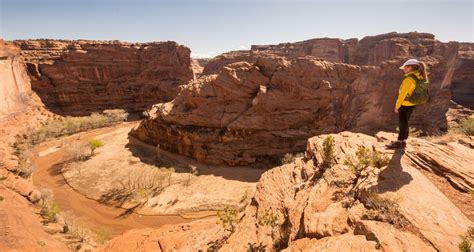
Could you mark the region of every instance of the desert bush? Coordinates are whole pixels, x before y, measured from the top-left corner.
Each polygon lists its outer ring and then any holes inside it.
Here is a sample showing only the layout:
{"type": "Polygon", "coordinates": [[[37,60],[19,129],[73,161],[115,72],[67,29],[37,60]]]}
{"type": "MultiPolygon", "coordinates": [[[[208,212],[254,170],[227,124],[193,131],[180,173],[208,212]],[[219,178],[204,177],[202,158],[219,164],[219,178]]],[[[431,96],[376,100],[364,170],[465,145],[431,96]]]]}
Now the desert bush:
{"type": "Polygon", "coordinates": [[[374,150],[371,152],[370,159],[370,164],[375,167],[377,168],[381,168],[386,166],[388,165],[390,160],[389,159],[386,155],[378,151],[374,150]]]}
{"type": "Polygon", "coordinates": [[[115,196],[115,198],[119,198],[131,200],[140,202],[145,199],[153,195],[161,190],[167,186],[171,185],[170,178],[175,169],[160,168],[141,172],[137,173],[132,173],[126,178],[118,182],[122,186],[115,196]],[[168,185],[165,185],[165,181],[168,181],[168,185]]]}
{"type": "Polygon", "coordinates": [[[284,239],[281,235],[282,234],[278,235],[277,228],[279,227],[278,222],[278,217],[274,212],[269,209],[265,209],[262,213],[259,214],[257,220],[257,224],[260,226],[267,226],[271,228],[271,236],[273,240],[273,246],[276,251],[280,251],[281,249],[280,248],[284,239]]]}
{"type": "Polygon", "coordinates": [[[260,214],[259,215],[257,219],[257,222],[259,226],[269,226],[273,228],[275,228],[277,225],[277,219],[278,221],[277,215],[273,213],[270,209],[266,209],[260,214]]]}
{"type": "Polygon", "coordinates": [[[472,246],[473,241],[474,243],[474,226],[471,226],[464,235],[461,236],[461,241],[458,246],[460,251],[461,252],[471,252],[472,246]]]}
{"type": "Polygon", "coordinates": [[[217,212],[217,215],[219,219],[217,223],[221,225],[224,230],[229,232],[232,233],[234,232],[235,228],[239,221],[239,214],[238,210],[231,208],[227,205],[224,209],[217,212]]]}
{"type": "Polygon", "coordinates": [[[51,222],[55,222],[57,219],[57,215],[59,214],[60,210],[59,205],[55,202],[53,202],[49,204],[42,204],[41,210],[40,213],[41,215],[46,221],[51,222]]]}
{"type": "Polygon", "coordinates": [[[367,219],[386,222],[392,224],[398,228],[402,228],[410,224],[408,220],[404,216],[400,214],[399,209],[398,199],[392,198],[384,197],[374,192],[369,191],[365,193],[365,198],[362,200],[364,204],[369,210],[363,217],[363,219],[367,219]]]}
{"type": "Polygon", "coordinates": [[[105,110],[104,109],[103,114],[108,118],[109,122],[119,122],[126,121],[129,115],[125,110],[121,109],[108,109],[110,110],[105,110]]]}
{"type": "Polygon", "coordinates": [[[281,158],[280,163],[283,164],[288,164],[292,163],[298,158],[300,158],[304,156],[304,154],[302,153],[287,153],[281,158]]]}
{"type": "Polygon", "coordinates": [[[474,136],[474,117],[469,117],[461,120],[458,126],[458,128],[459,132],[465,135],[472,136],[474,136]]]}
{"type": "Polygon", "coordinates": [[[0,196],[0,202],[4,200],[4,197],[2,196],[0,196]]]}
{"type": "Polygon", "coordinates": [[[335,155],[335,149],[334,151],[335,146],[335,142],[334,137],[330,136],[329,136],[325,138],[323,142],[322,154],[323,160],[323,164],[322,162],[323,167],[327,168],[331,167],[334,163],[335,155]]]}
{"type": "Polygon", "coordinates": [[[104,146],[104,143],[102,141],[95,139],[93,139],[89,141],[90,155],[93,156],[95,155],[95,151],[96,149],[104,146]]]}
{"type": "Polygon", "coordinates": [[[66,117],[59,120],[56,119],[48,120],[40,127],[33,127],[27,128],[23,134],[17,135],[14,143],[12,144],[13,152],[19,159],[19,165],[17,168],[18,174],[25,178],[29,177],[33,169],[30,165],[29,156],[29,152],[33,146],[42,142],[49,138],[54,138],[74,134],[79,132],[96,128],[108,126],[116,122],[123,121],[128,115],[128,113],[122,110],[107,110],[102,113],[104,114],[93,113],[89,116],[75,117],[66,117]]]}
{"type": "Polygon", "coordinates": [[[74,162],[83,161],[89,158],[90,154],[88,152],[89,146],[84,143],[78,142],[68,145],[68,146],[65,150],[66,160],[69,160],[74,162]]]}
{"type": "Polygon", "coordinates": [[[350,167],[357,176],[361,174],[363,170],[370,166],[381,168],[388,165],[389,161],[388,157],[384,154],[380,152],[375,150],[371,150],[368,148],[363,146],[359,146],[359,147],[355,154],[355,158],[351,155],[346,156],[345,161],[344,159],[344,164],[350,167]]]}
{"type": "Polygon", "coordinates": [[[68,228],[64,228],[68,231],[68,233],[79,240],[79,242],[83,242],[89,237],[90,233],[90,232],[83,223],[82,223],[78,221],[74,221],[71,219],[66,222],[66,227],[68,228]]]}

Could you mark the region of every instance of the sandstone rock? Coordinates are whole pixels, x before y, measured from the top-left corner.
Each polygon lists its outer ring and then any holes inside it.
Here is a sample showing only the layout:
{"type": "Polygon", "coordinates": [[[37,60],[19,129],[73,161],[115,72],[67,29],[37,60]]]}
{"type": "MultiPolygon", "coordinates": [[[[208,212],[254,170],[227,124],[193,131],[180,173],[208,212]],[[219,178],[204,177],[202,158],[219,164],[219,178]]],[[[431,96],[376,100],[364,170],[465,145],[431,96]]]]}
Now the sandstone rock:
{"type": "MultiPolygon", "coordinates": [[[[384,149],[385,143],[365,134],[346,132],[335,134],[321,135],[308,139],[305,157],[297,159],[292,163],[271,169],[262,175],[250,204],[246,208],[239,223],[229,238],[222,236],[218,251],[245,251],[256,249],[268,251],[366,251],[456,251],[461,236],[472,223],[420,170],[424,168],[412,158],[433,149],[445,148],[438,146],[432,146],[419,139],[420,144],[410,144],[405,153],[384,149]],[[357,176],[345,161],[349,155],[353,155],[361,146],[377,151],[388,158],[388,164],[378,168],[369,166],[357,176]],[[323,142],[329,136],[334,138],[334,165],[330,167],[323,166],[323,142]],[[387,217],[378,219],[373,213],[387,217]]],[[[207,237],[195,240],[195,235],[190,233],[188,240],[175,243],[177,237],[181,237],[181,233],[167,235],[167,239],[173,240],[173,248],[187,248],[191,239],[196,241],[195,250],[210,248],[205,245],[214,240],[207,237]]],[[[449,156],[453,158],[452,167],[440,171],[456,170],[457,162],[463,159],[462,149],[453,149],[452,153],[442,152],[437,153],[438,159],[444,160],[449,156]]],[[[381,139],[387,133],[379,133],[377,138],[381,139]]],[[[141,235],[148,234],[145,230],[136,232],[141,235]]],[[[116,238],[115,243],[125,240],[124,238],[116,238]]],[[[450,164],[441,162],[446,168],[450,164]]]]}
{"type": "Polygon", "coordinates": [[[216,219],[208,219],[206,220],[199,220],[193,222],[186,227],[183,225],[171,226],[169,225],[156,229],[132,230],[107,242],[104,246],[100,247],[96,251],[143,251],[204,251],[208,248],[212,249],[213,242],[217,242],[222,238],[224,234],[216,223],[216,219]]]}
{"type": "MultiPolygon", "coordinates": [[[[443,43],[435,39],[433,34],[412,32],[410,33],[399,33],[394,32],[375,36],[367,36],[360,40],[356,39],[317,38],[293,43],[283,43],[275,45],[252,45],[250,50],[234,51],[222,54],[211,59],[204,69],[203,74],[217,74],[224,66],[234,62],[243,61],[254,63],[259,56],[271,54],[280,56],[290,60],[298,57],[311,56],[321,58],[331,62],[344,63],[358,65],[378,65],[385,61],[401,58],[435,56],[447,57],[455,55],[457,47],[455,43],[443,43]]],[[[469,55],[466,53],[468,46],[464,46],[462,50],[464,55],[469,55]]]]}
{"type": "Polygon", "coordinates": [[[68,248],[61,242],[44,231],[40,217],[35,213],[31,207],[31,203],[26,199],[17,193],[12,191],[7,188],[0,182],[0,195],[4,198],[0,202],[0,251],[68,251],[68,248]]]}
{"type": "Polygon", "coordinates": [[[189,49],[174,42],[157,42],[142,44],[132,44],[115,41],[108,42],[100,41],[30,40],[22,41],[14,41],[22,50],[22,55],[28,65],[28,70],[31,77],[33,90],[37,92],[47,106],[53,111],[64,114],[85,114],[110,108],[122,108],[137,113],[153,103],[169,101],[175,96],[178,86],[186,83],[194,78],[192,69],[189,49]]]}
{"type": "Polygon", "coordinates": [[[363,236],[355,236],[347,234],[335,237],[327,237],[320,239],[309,239],[307,238],[301,239],[291,244],[287,249],[283,250],[288,252],[295,251],[323,251],[327,252],[332,251],[359,251],[363,252],[370,251],[378,251],[376,248],[376,243],[373,241],[369,241],[363,236]]]}
{"type": "Polygon", "coordinates": [[[0,39],[0,82],[2,83],[2,87],[0,90],[0,122],[5,120],[10,116],[23,111],[26,107],[26,103],[31,93],[31,84],[26,72],[26,68],[24,62],[19,56],[20,51],[16,46],[9,42],[0,39]]]}
{"type": "MultiPolygon", "coordinates": [[[[153,106],[147,113],[147,117],[132,134],[142,140],[155,145],[160,143],[161,148],[176,153],[192,157],[201,162],[216,164],[237,165],[246,165],[270,159],[278,155],[303,151],[308,137],[324,133],[350,130],[370,133],[382,129],[394,129],[398,119],[393,109],[401,78],[398,67],[402,60],[386,62],[379,67],[365,67],[329,62],[312,58],[299,58],[289,61],[277,56],[259,57],[254,65],[244,62],[233,63],[227,66],[217,75],[204,76],[197,81],[182,87],[174,101],[153,106]]],[[[447,125],[445,114],[449,106],[449,90],[441,88],[442,78],[446,70],[447,61],[425,58],[432,67],[432,82],[430,88],[433,101],[427,106],[419,106],[413,116],[413,125],[428,132],[446,129],[447,125]],[[430,120],[426,120],[425,114],[430,114],[430,120]]]]}
{"type": "Polygon", "coordinates": [[[392,252],[401,251],[437,251],[428,244],[424,242],[418,237],[413,234],[406,232],[401,231],[386,223],[374,221],[362,221],[355,224],[355,233],[359,235],[364,235],[367,240],[375,241],[377,243],[377,247],[382,249],[384,251],[394,251],[392,252]]]}
{"type": "Polygon", "coordinates": [[[54,234],[58,233],[63,232],[64,228],[63,225],[62,225],[58,223],[49,223],[45,225],[44,228],[45,231],[50,234],[54,234]]]}
{"type": "MultiPolygon", "coordinates": [[[[330,168],[324,169],[320,166],[322,158],[322,144],[327,135],[322,135],[309,139],[306,154],[306,161],[313,165],[314,174],[310,177],[303,175],[301,166],[296,163],[275,168],[262,175],[252,202],[247,208],[243,219],[223,247],[223,251],[232,251],[242,245],[242,240],[247,241],[251,244],[261,244],[269,248],[286,243],[291,252],[296,246],[308,246],[312,249],[321,248],[318,246],[345,246],[344,240],[369,242],[370,246],[364,243],[365,249],[372,250],[379,246],[388,251],[407,251],[413,249],[417,251],[451,251],[457,249],[459,237],[472,223],[440,190],[417,170],[422,168],[410,161],[410,156],[420,152],[420,149],[408,149],[405,155],[384,150],[383,143],[368,135],[343,132],[338,134],[332,134],[335,145],[336,164],[330,168]],[[373,169],[360,179],[354,178],[351,170],[343,164],[346,157],[357,150],[359,145],[380,151],[389,157],[389,165],[380,169],[373,169]],[[393,198],[396,205],[391,206],[399,216],[393,216],[389,218],[400,218],[406,221],[401,231],[396,219],[380,221],[367,221],[368,215],[372,208],[366,201],[358,196],[361,189],[375,192],[383,197],[393,198]],[[269,232],[265,227],[253,225],[259,220],[258,214],[267,208],[272,210],[277,219],[277,224],[273,232],[269,232]],[[297,177],[308,177],[303,186],[294,186],[297,177]],[[392,238],[390,233],[394,234],[396,238],[392,238]],[[361,239],[359,235],[367,236],[361,239]],[[364,204],[357,204],[360,200],[364,204]],[[306,238],[317,238],[311,240],[306,238]]],[[[445,157],[450,154],[438,154],[445,157]]]]}

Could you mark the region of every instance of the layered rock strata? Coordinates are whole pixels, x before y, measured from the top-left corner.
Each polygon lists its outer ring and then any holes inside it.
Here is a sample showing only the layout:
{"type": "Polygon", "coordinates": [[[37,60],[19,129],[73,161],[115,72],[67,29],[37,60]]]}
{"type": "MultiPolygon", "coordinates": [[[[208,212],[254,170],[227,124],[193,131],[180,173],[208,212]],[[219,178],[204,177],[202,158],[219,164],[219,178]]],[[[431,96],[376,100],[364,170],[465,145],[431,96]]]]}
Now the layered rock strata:
{"type": "Polygon", "coordinates": [[[76,41],[58,40],[28,40],[15,42],[21,49],[21,54],[28,66],[28,71],[32,79],[32,87],[38,94],[48,108],[58,113],[69,115],[87,114],[92,112],[110,108],[121,108],[133,112],[138,112],[155,103],[169,101],[176,95],[177,87],[194,79],[189,49],[174,42],[159,42],[140,44],[125,43],[116,41],[90,41],[80,40],[76,41]]]}

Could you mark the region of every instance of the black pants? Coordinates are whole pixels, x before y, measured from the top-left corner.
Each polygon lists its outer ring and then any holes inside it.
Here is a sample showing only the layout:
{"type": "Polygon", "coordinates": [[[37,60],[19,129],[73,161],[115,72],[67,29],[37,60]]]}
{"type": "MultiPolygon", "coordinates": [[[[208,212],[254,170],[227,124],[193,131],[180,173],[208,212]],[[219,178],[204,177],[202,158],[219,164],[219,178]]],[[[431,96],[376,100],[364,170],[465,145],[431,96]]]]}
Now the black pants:
{"type": "Polygon", "coordinates": [[[409,120],[412,113],[415,107],[416,106],[401,106],[399,109],[399,131],[398,140],[405,140],[408,138],[409,132],[409,120]]]}

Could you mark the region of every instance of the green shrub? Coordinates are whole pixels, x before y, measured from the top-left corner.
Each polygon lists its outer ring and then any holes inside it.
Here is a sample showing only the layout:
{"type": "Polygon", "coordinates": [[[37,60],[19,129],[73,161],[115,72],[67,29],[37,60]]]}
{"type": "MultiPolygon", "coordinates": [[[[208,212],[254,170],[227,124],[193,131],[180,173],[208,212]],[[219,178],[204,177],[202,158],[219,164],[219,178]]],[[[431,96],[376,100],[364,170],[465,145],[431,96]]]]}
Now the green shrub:
{"type": "Polygon", "coordinates": [[[474,136],[474,117],[469,117],[461,120],[458,126],[459,132],[465,135],[472,136],[474,136]]]}
{"type": "Polygon", "coordinates": [[[91,152],[90,153],[91,156],[94,156],[95,155],[95,151],[96,149],[104,146],[104,143],[99,140],[93,139],[89,141],[89,147],[91,152]]]}
{"type": "Polygon", "coordinates": [[[459,250],[462,252],[470,252],[472,247],[472,243],[474,240],[474,226],[471,226],[465,234],[461,236],[461,243],[459,243],[459,250]]]}
{"type": "Polygon", "coordinates": [[[55,222],[58,214],[59,214],[60,210],[58,203],[53,202],[50,204],[43,204],[40,213],[43,218],[50,222],[55,222]]]}
{"type": "Polygon", "coordinates": [[[277,220],[278,220],[277,215],[273,213],[270,209],[266,209],[262,212],[264,213],[259,214],[257,221],[258,225],[261,226],[269,226],[273,228],[274,228],[278,225],[277,220]]]}
{"type": "Polygon", "coordinates": [[[370,166],[381,168],[388,165],[389,161],[388,157],[384,154],[378,151],[371,150],[368,148],[363,146],[359,146],[359,147],[355,154],[355,158],[352,156],[346,156],[346,159],[344,160],[344,164],[352,168],[353,172],[358,176],[360,175],[363,170],[370,166]]]}
{"type": "Polygon", "coordinates": [[[322,162],[323,167],[328,168],[334,165],[335,155],[334,146],[335,148],[335,142],[334,137],[330,136],[329,136],[325,138],[323,142],[322,154],[323,158],[323,164],[322,162]]]}
{"type": "Polygon", "coordinates": [[[219,219],[218,223],[222,226],[225,231],[230,231],[228,232],[233,233],[235,229],[235,226],[238,224],[239,220],[239,212],[235,209],[233,209],[228,206],[227,206],[222,210],[217,212],[217,215],[219,219]]]}
{"type": "Polygon", "coordinates": [[[370,161],[371,165],[377,168],[381,168],[386,166],[388,165],[390,160],[389,159],[386,155],[380,152],[375,150],[374,152],[373,150],[370,156],[370,161]]]}

